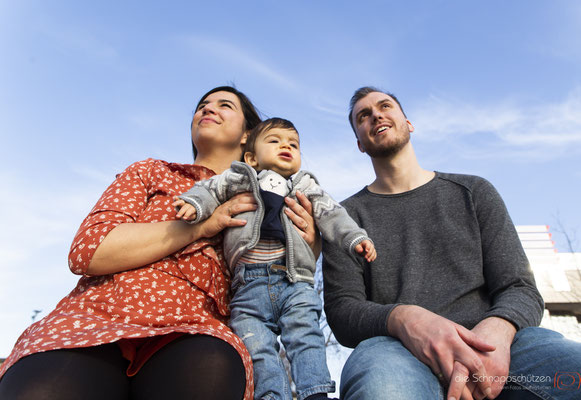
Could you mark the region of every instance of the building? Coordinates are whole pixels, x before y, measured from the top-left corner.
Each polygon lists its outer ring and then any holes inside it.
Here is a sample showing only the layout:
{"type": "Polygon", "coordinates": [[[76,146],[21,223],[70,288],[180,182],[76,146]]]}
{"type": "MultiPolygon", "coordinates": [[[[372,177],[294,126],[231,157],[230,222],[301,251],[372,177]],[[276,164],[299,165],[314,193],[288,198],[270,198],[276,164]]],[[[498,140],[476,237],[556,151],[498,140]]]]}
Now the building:
{"type": "Polygon", "coordinates": [[[555,248],[548,226],[544,225],[517,226],[516,228],[534,273],[537,285],[545,302],[545,311],[541,326],[557,331],[572,340],[581,341],[581,325],[579,321],[581,317],[581,253],[559,253],[555,248]]]}

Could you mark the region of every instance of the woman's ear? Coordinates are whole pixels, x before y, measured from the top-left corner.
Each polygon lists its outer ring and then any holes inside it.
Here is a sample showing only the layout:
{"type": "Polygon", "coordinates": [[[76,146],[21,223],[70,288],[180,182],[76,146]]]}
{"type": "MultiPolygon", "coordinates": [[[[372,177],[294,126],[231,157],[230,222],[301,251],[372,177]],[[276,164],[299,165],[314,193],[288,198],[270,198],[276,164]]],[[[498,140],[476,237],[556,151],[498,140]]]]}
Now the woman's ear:
{"type": "Polygon", "coordinates": [[[241,139],[240,143],[241,145],[245,145],[247,143],[248,135],[249,137],[249,132],[247,131],[245,131],[241,139]]]}
{"type": "Polygon", "coordinates": [[[256,158],[255,153],[246,151],[244,155],[244,162],[256,169],[258,166],[258,162],[256,158]]]}

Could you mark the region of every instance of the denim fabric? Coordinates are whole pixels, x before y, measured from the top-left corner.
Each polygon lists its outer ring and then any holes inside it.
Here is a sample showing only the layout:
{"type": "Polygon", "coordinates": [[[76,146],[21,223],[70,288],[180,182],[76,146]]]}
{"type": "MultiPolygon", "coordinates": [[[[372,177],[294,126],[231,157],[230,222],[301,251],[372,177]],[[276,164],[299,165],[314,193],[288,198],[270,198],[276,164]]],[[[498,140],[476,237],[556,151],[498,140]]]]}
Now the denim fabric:
{"type": "Polygon", "coordinates": [[[306,282],[290,283],[286,278],[286,272],[280,261],[276,263],[260,264],[247,264],[237,267],[235,293],[230,304],[231,310],[230,325],[234,331],[244,342],[253,360],[255,376],[255,399],[292,399],[290,384],[282,362],[278,354],[279,348],[276,336],[280,335],[291,365],[291,373],[296,386],[297,400],[302,400],[312,394],[332,392],[336,389],[327,369],[324,337],[319,327],[319,321],[322,305],[319,297],[312,285],[306,282]]]}
{"type": "MultiPolygon", "coordinates": [[[[384,335],[365,340],[358,345],[347,361],[342,372],[340,393],[343,400],[390,399],[442,399],[446,396],[444,389],[429,368],[417,359],[396,339],[384,335]]],[[[505,388],[497,398],[502,400],[515,399],[581,399],[581,343],[568,340],[556,332],[541,328],[531,327],[518,331],[511,347],[511,362],[508,381],[505,388]]]]}

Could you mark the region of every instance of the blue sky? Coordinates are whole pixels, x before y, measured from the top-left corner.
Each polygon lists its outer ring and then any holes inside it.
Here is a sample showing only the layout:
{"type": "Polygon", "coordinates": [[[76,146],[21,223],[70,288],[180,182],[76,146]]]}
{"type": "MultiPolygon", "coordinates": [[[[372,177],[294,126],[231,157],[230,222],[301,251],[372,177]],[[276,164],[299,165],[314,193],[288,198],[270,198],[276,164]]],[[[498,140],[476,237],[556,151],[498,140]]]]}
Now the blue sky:
{"type": "MultiPolygon", "coordinates": [[[[0,203],[0,357],[6,357],[18,335],[31,321],[32,309],[42,309],[41,318],[72,289],[77,279],[67,268],[68,248],[80,223],[113,177],[131,163],[148,157],[191,163],[189,127],[192,110],[200,96],[212,87],[233,82],[252,99],[265,116],[280,116],[293,120],[301,135],[304,168],[313,171],[326,189],[340,201],[373,180],[373,171],[367,157],[358,152],[346,116],[348,101],[355,88],[371,84],[396,93],[415,129],[412,139],[421,164],[428,169],[481,175],[491,181],[501,193],[516,224],[547,224],[555,228],[559,218],[572,235],[581,235],[579,204],[581,172],[581,4],[573,1],[391,1],[300,1],[281,3],[270,1],[176,2],[118,1],[0,1],[0,152],[2,192],[0,203]]],[[[562,236],[553,231],[559,251],[568,251],[562,236]]]]}

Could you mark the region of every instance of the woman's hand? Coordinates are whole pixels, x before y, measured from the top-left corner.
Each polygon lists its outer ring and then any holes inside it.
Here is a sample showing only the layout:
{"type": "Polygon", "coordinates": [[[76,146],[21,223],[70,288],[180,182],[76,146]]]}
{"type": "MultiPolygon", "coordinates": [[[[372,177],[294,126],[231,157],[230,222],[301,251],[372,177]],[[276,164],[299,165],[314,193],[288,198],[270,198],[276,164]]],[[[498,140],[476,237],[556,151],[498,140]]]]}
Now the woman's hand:
{"type": "Polygon", "coordinates": [[[286,215],[290,218],[298,232],[307,243],[314,253],[316,260],[319,256],[322,248],[321,237],[314,220],[312,204],[304,194],[297,190],[296,195],[299,201],[298,203],[294,200],[288,197],[285,197],[286,206],[288,206],[285,210],[286,215]]]}
{"type": "Polygon", "coordinates": [[[215,209],[214,213],[206,220],[200,223],[199,224],[198,238],[203,237],[209,238],[215,236],[227,227],[245,226],[246,222],[245,220],[236,219],[232,217],[244,212],[257,210],[257,205],[256,201],[251,193],[247,192],[236,195],[215,209]]]}

